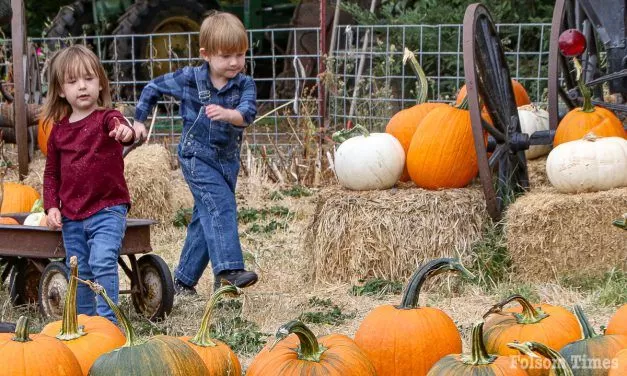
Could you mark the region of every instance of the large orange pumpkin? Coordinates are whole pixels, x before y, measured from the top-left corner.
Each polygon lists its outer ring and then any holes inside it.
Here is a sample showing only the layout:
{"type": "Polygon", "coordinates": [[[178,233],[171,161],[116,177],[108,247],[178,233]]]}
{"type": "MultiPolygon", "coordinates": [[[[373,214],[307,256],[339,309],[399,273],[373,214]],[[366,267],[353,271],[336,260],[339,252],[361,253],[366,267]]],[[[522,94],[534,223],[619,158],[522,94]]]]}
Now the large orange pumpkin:
{"type": "Polygon", "coordinates": [[[460,107],[448,106],[439,106],[427,114],[414,134],[406,158],[406,166],[411,179],[420,187],[428,189],[453,188],[466,187],[478,173],[478,165],[469,112],[464,102],[460,107]]]}
{"type": "Polygon", "coordinates": [[[434,307],[422,307],[418,305],[420,289],[429,277],[448,271],[459,271],[467,275],[472,276],[457,260],[444,258],[430,261],[414,273],[407,286],[400,305],[385,305],[375,308],[364,318],[355,335],[355,341],[371,360],[379,375],[394,376],[424,376],[435,363],[446,355],[460,353],[462,349],[461,337],[453,320],[444,312],[434,307]]]}
{"type": "Polygon", "coordinates": [[[508,346],[521,352],[524,358],[520,361],[520,365],[528,371],[529,375],[535,374],[529,371],[538,368],[543,368],[547,370],[545,374],[553,376],[575,376],[572,370],[560,353],[541,343],[533,341],[526,341],[528,342],[520,343],[516,342],[507,344],[508,346]],[[547,359],[550,363],[546,364],[547,359]],[[536,356],[540,354],[540,358],[536,356]]]}
{"type": "Polygon", "coordinates": [[[44,156],[47,156],[47,143],[51,132],[53,127],[53,122],[49,121],[45,122],[43,117],[40,117],[38,124],[38,137],[37,141],[40,149],[44,156]]]}
{"type": "Polygon", "coordinates": [[[15,376],[45,375],[50,376],[81,376],[82,372],[79,363],[72,352],[68,348],[55,338],[44,335],[29,335],[28,318],[22,315],[18,320],[15,334],[11,333],[0,334],[0,375],[15,376]]]}
{"type": "MultiPolygon", "coordinates": [[[[516,80],[512,79],[512,86],[517,108],[526,105],[531,104],[531,102],[527,92],[522,84],[516,80]]],[[[461,104],[463,100],[467,94],[467,89],[465,83],[460,89],[457,95],[456,100],[456,104],[461,104]]]]}
{"type": "Polygon", "coordinates": [[[340,334],[332,334],[318,338],[300,321],[294,320],[279,328],[276,335],[277,339],[273,344],[267,346],[255,357],[247,371],[247,376],[373,376],[378,374],[365,353],[347,336],[340,334]]]}
{"type": "Polygon", "coordinates": [[[487,319],[484,328],[484,339],[488,352],[501,355],[514,355],[518,352],[506,344],[513,342],[537,341],[557,350],[571,342],[581,338],[581,331],[576,316],[564,308],[547,304],[535,306],[528,302],[523,296],[515,294],[494,306],[483,317],[487,319]],[[520,307],[502,311],[503,306],[513,301],[519,303],[520,307]]]}
{"type": "Polygon", "coordinates": [[[40,198],[40,194],[33,188],[29,186],[12,182],[5,182],[3,185],[3,198],[0,210],[0,214],[24,212],[29,212],[36,200],[40,198]]]}
{"type": "Polygon", "coordinates": [[[210,323],[213,310],[215,305],[224,294],[239,294],[240,290],[235,285],[228,285],[222,287],[214,292],[206,307],[199,330],[193,338],[188,336],[178,338],[188,345],[201,357],[205,364],[211,375],[218,376],[237,375],[241,375],[241,366],[237,357],[230,347],[224,343],[210,337],[210,323]]]}
{"type": "Polygon", "coordinates": [[[92,365],[99,356],[125,344],[126,338],[119,328],[106,318],[98,316],[77,315],[76,300],[78,271],[76,255],[71,257],[70,264],[71,273],[64,307],[63,320],[53,322],[45,326],[41,333],[50,336],[58,338],[74,353],[80,364],[84,375],[87,375],[92,365]]]}
{"type": "Polygon", "coordinates": [[[460,354],[448,355],[438,361],[428,372],[427,376],[528,376],[527,372],[518,364],[516,359],[512,357],[490,355],[486,350],[483,340],[483,322],[479,322],[473,326],[471,339],[472,341],[471,350],[471,354],[460,354]]]}
{"type": "Polygon", "coordinates": [[[612,365],[609,372],[608,376],[623,376],[627,375],[627,349],[625,349],[620,351],[612,361],[612,365]]]}
{"type": "Polygon", "coordinates": [[[600,137],[618,137],[627,138],[627,133],[624,129],[621,121],[612,113],[608,111],[599,111],[599,107],[593,107],[587,110],[584,107],[571,110],[560,122],[555,134],[554,141],[554,147],[566,142],[582,139],[585,135],[591,132],[600,137]]]}
{"type": "Polygon", "coordinates": [[[627,304],[625,304],[620,308],[618,309],[609,322],[606,330],[605,334],[620,334],[627,335],[627,304]]]}

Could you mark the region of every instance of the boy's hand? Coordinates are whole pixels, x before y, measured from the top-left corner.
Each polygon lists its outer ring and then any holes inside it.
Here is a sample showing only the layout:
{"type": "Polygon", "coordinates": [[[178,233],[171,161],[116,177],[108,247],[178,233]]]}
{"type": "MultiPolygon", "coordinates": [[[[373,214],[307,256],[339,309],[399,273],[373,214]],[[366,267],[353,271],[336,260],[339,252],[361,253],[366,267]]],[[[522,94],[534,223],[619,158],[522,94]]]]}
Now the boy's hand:
{"type": "Polygon", "coordinates": [[[59,209],[57,208],[51,208],[48,210],[47,219],[47,226],[51,229],[57,229],[61,228],[62,224],[61,219],[61,214],[59,209]]]}
{"type": "Polygon", "coordinates": [[[110,130],[109,136],[115,138],[119,142],[125,143],[133,139],[133,134],[134,130],[127,126],[121,125],[119,119],[115,118],[115,127],[111,132],[110,130]]]}
{"type": "Polygon", "coordinates": [[[212,104],[206,106],[205,111],[206,116],[210,119],[214,120],[230,122],[230,118],[231,118],[230,114],[231,110],[228,110],[218,105],[212,104]]]}
{"type": "Polygon", "coordinates": [[[145,126],[142,122],[136,121],[134,121],[133,126],[133,130],[135,131],[136,139],[139,140],[146,139],[147,135],[147,130],[145,126]]]}

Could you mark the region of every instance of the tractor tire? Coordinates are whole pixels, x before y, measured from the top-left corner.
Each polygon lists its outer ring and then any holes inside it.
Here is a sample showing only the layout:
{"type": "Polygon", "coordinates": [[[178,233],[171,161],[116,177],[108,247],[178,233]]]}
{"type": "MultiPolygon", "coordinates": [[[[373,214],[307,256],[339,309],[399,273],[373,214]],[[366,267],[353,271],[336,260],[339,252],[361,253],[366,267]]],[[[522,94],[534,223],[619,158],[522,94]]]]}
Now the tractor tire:
{"type": "MultiPolygon", "coordinates": [[[[80,36],[84,34],[83,26],[93,24],[93,13],[91,0],[78,0],[70,5],[65,6],[61,8],[51,23],[45,34],[47,38],[63,38],[80,36]]],[[[55,50],[64,47],[71,43],[62,39],[59,39],[48,42],[48,49],[55,50]]]]}
{"type": "MultiPolygon", "coordinates": [[[[156,37],[149,38],[136,36],[140,34],[167,33],[198,31],[207,11],[213,9],[219,9],[219,5],[212,1],[204,2],[206,7],[200,2],[196,0],[139,0],[118,19],[118,24],[112,35],[133,35],[135,39],[122,36],[115,38],[114,42],[109,44],[109,57],[114,60],[137,60],[148,59],[152,57],[167,58],[171,54],[162,46],[164,41],[168,41],[167,37],[161,37],[163,42],[156,37]]],[[[127,62],[116,64],[113,76],[114,81],[145,81],[189,64],[187,60],[178,64],[160,63],[152,63],[152,70],[149,62],[127,62]]],[[[188,38],[172,36],[172,48],[177,57],[194,59],[199,57],[198,37],[193,38],[191,48],[188,48],[188,38]]],[[[137,95],[143,84],[123,86],[120,93],[124,99],[132,99],[133,94],[137,95]]]]}
{"type": "Polygon", "coordinates": [[[0,25],[6,25],[10,23],[12,18],[12,12],[10,0],[0,0],[0,25]]]}

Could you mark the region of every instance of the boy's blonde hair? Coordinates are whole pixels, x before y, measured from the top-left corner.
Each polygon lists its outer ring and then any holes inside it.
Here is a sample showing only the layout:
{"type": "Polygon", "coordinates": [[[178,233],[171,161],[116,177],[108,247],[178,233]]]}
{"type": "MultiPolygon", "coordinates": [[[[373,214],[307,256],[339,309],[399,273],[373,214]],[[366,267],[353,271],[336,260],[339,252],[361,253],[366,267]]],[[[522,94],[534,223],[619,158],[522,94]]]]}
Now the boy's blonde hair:
{"type": "Polygon", "coordinates": [[[53,55],[49,64],[48,81],[48,91],[43,108],[43,115],[45,123],[58,121],[71,114],[72,109],[66,98],[60,97],[63,92],[62,87],[67,80],[90,74],[98,77],[101,89],[99,93],[98,102],[98,106],[103,107],[111,107],[112,101],[109,86],[109,82],[104,69],[98,58],[90,49],[83,45],[77,44],[58,51],[53,55]]]}
{"type": "Polygon", "coordinates": [[[200,28],[200,33],[199,37],[200,47],[205,49],[205,52],[209,55],[239,53],[243,53],[247,51],[249,46],[247,32],[241,20],[234,15],[229,13],[217,11],[212,11],[204,20],[200,28]]]}

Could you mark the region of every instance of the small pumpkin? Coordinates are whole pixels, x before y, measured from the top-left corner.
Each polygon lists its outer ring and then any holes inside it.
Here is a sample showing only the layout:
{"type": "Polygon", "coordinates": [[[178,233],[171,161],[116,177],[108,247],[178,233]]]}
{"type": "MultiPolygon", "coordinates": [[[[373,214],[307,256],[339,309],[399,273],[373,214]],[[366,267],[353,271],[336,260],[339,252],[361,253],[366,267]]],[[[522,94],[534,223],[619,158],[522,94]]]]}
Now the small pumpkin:
{"type": "Polygon", "coordinates": [[[335,172],[340,184],[344,187],[353,190],[371,190],[391,188],[400,179],[405,163],[405,152],[399,141],[392,135],[385,133],[370,133],[363,126],[357,125],[349,130],[341,130],[334,133],[333,138],[336,142],[341,142],[335,153],[335,172]],[[363,135],[349,138],[354,132],[359,132],[363,135]]]}
{"type": "Polygon", "coordinates": [[[618,334],[627,335],[627,304],[625,304],[621,307],[620,307],[610,320],[606,329],[605,334],[618,334]]]}
{"type": "Polygon", "coordinates": [[[207,304],[198,333],[193,338],[188,336],[179,338],[193,349],[201,357],[205,364],[211,375],[219,376],[236,375],[241,375],[241,365],[235,353],[224,343],[210,337],[210,323],[212,314],[214,307],[224,294],[239,294],[240,290],[235,285],[228,285],[220,288],[214,292],[207,304]]]}
{"type": "MultiPolygon", "coordinates": [[[[512,79],[512,87],[517,108],[526,105],[531,104],[531,102],[527,92],[522,84],[516,80],[512,79]]],[[[461,104],[464,98],[467,94],[467,89],[465,83],[460,89],[457,95],[456,100],[456,104],[461,104]]]]}
{"type": "MultiPolygon", "coordinates": [[[[530,104],[518,108],[518,115],[519,115],[521,131],[531,136],[536,131],[549,131],[549,117],[548,112],[534,105],[530,104]]],[[[526,159],[534,159],[544,155],[548,154],[551,149],[551,145],[532,145],[525,152],[526,159]]]]}
{"type": "Polygon", "coordinates": [[[539,368],[536,364],[540,361],[540,367],[552,370],[553,372],[546,374],[553,376],[574,376],[573,371],[566,361],[561,355],[560,353],[541,343],[533,341],[528,341],[523,343],[509,343],[508,346],[519,351],[527,356],[526,360],[531,358],[531,362],[537,362],[535,363],[529,363],[521,362],[521,365],[528,370],[539,368]],[[543,359],[549,360],[551,364],[550,365],[546,365],[543,359]],[[541,358],[534,358],[536,353],[541,355],[541,358]]]}
{"type": "Polygon", "coordinates": [[[80,364],[84,375],[87,375],[94,361],[101,355],[123,345],[126,341],[125,337],[118,327],[106,318],[98,316],[77,315],[76,297],[77,289],[78,268],[76,256],[72,256],[70,260],[70,275],[67,293],[65,299],[62,320],[53,322],[45,326],[40,334],[58,338],[74,353],[80,364]]]}
{"type": "Polygon", "coordinates": [[[483,322],[479,322],[473,326],[471,338],[472,342],[471,349],[471,354],[460,354],[448,355],[439,360],[429,371],[427,376],[514,376],[528,376],[527,372],[518,364],[515,358],[507,356],[490,355],[486,350],[483,340],[483,322]]]}
{"type": "Polygon", "coordinates": [[[599,138],[591,132],[581,140],[573,141],[559,145],[550,152],[546,162],[546,170],[549,181],[558,191],[563,193],[594,192],[627,186],[627,140],[616,137],[599,138]]]}
{"type": "MultiPolygon", "coordinates": [[[[418,63],[413,53],[405,47],[404,62],[410,60],[418,79],[419,85],[417,104],[411,107],[398,112],[391,118],[386,126],[386,132],[397,138],[403,147],[406,155],[407,153],[413,136],[417,128],[425,116],[432,110],[437,107],[446,106],[446,103],[431,103],[427,102],[428,92],[428,83],[424,72],[418,63]]],[[[399,180],[405,182],[410,180],[406,165],[399,180]]]]}
{"type": "Polygon", "coordinates": [[[578,376],[606,376],[611,368],[612,360],[620,350],[627,348],[627,336],[618,334],[610,335],[597,335],[587,319],[581,307],[577,304],[574,308],[575,313],[580,323],[583,334],[583,339],[569,343],[560,350],[560,354],[564,357],[567,363],[576,371],[578,376]],[[593,365],[598,363],[598,367],[593,365]]]}
{"type": "Polygon", "coordinates": [[[32,208],[36,200],[40,198],[40,194],[33,188],[29,186],[12,182],[5,182],[3,185],[3,198],[0,210],[0,214],[12,213],[27,212],[32,208]]]}
{"type": "Polygon", "coordinates": [[[0,224],[7,225],[19,225],[19,222],[13,218],[11,217],[0,217],[0,224]]]}
{"type": "Polygon", "coordinates": [[[89,376],[147,376],[158,375],[181,376],[207,376],[212,375],[208,370],[204,362],[196,352],[182,341],[174,337],[163,335],[157,335],[140,344],[137,343],[133,327],[120,308],[113,303],[102,286],[90,281],[81,281],[89,286],[96,294],[100,295],[113,311],[126,332],[126,343],[121,347],[103,354],[96,359],[89,371],[89,376]]]}
{"type": "Polygon", "coordinates": [[[293,320],[279,328],[276,334],[276,341],[272,344],[267,346],[255,357],[247,371],[247,376],[365,376],[375,376],[377,373],[365,353],[347,336],[340,334],[332,334],[318,338],[301,321],[293,320]]]}
{"type": "Polygon", "coordinates": [[[53,127],[53,122],[49,120],[45,121],[44,117],[40,117],[38,121],[38,138],[37,140],[39,148],[45,157],[47,154],[47,143],[51,132],[53,127]]]}
{"type": "Polygon", "coordinates": [[[417,270],[410,279],[405,291],[400,306],[385,305],[375,308],[364,318],[355,334],[355,341],[371,360],[379,375],[394,376],[409,375],[424,376],[435,363],[446,355],[460,353],[462,349],[461,337],[453,320],[444,312],[434,307],[423,307],[418,305],[420,289],[428,278],[449,271],[459,271],[472,279],[472,275],[457,259],[441,258],[427,263],[417,270]]]}
{"type": "Polygon", "coordinates": [[[627,375],[627,349],[625,349],[620,351],[612,361],[612,364],[608,376],[623,376],[627,375]]]}
{"type": "Polygon", "coordinates": [[[582,337],[577,318],[572,313],[562,307],[545,304],[534,306],[521,295],[515,294],[494,306],[483,316],[486,320],[484,327],[484,339],[488,353],[503,355],[514,355],[518,352],[506,345],[511,342],[520,342],[535,341],[543,343],[552,348],[558,350],[567,344],[582,337]],[[513,301],[520,304],[519,308],[503,311],[503,307],[513,301]]]}
{"type": "Polygon", "coordinates": [[[21,316],[18,320],[15,334],[10,333],[0,334],[0,375],[13,376],[45,375],[50,376],[79,376],[83,374],[79,363],[72,352],[62,343],[55,338],[44,335],[30,335],[28,326],[30,320],[25,316],[21,316]]]}
{"type": "Polygon", "coordinates": [[[407,155],[407,169],[412,180],[417,186],[428,189],[453,188],[459,188],[467,186],[478,173],[478,164],[467,101],[464,101],[460,106],[445,106],[437,107],[427,114],[414,134],[407,155]]]}

